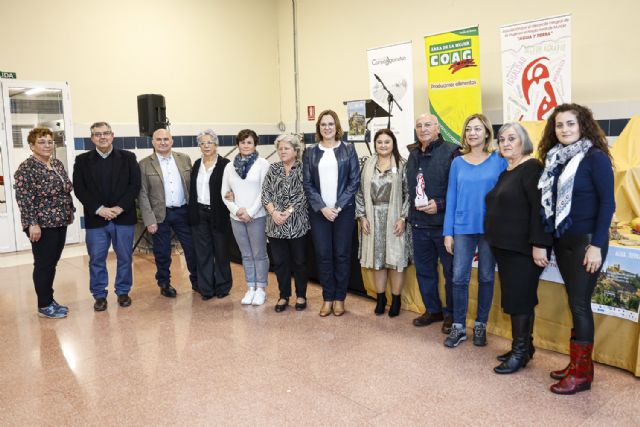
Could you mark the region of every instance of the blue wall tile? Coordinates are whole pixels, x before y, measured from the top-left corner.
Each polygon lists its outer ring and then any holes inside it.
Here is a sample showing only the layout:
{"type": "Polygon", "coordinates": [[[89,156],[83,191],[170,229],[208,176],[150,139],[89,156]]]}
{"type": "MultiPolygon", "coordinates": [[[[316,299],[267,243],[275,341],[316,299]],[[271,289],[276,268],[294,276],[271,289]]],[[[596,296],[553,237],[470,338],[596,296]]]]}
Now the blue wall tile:
{"type": "Polygon", "coordinates": [[[128,150],[134,149],[136,146],[136,138],[134,137],[124,137],[124,148],[128,150]]]}
{"type": "Polygon", "coordinates": [[[607,136],[610,135],[610,120],[597,120],[597,121],[599,125],[607,136]]]}
{"type": "Polygon", "coordinates": [[[614,119],[610,121],[609,136],[619,136],[622,131],[627,124],[629,120],[630,119],[614,119]]]}

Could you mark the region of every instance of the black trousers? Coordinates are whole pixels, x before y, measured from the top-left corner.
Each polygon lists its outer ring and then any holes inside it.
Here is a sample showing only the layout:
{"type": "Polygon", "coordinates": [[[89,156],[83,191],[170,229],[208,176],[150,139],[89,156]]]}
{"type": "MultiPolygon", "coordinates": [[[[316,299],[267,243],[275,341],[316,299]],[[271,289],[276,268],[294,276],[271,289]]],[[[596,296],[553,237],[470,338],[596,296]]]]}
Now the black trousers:
{"type": "Polygon", "coordinates": [[[308,276],[305,256],[307,235],[299,238],[287,239],[269,238],[269,241],[274,269],[278,282],[280,294],[280,298],[289,298],[292,292],[291,284],[292,270],[295,280],[296,297],[306,299],[306,293],[308,280],[308,276]]]}
{"type": "Polygon", "coordinates": [[[213,226],[214,220],[213,212],[209,209],[203,207],[199,207],[199,224],[192,227],[193,244],[195,249],[197,268],[197,282],[200,293],[204,296],[210,296],[228,293],[231,289],[232,285],[232,277],[227,242],[224,232],[214,230],[213,226]]]}
{"type": "Polygon", "coordinates": [[[534,308],[538,304],[537,291],[540,275],[544,269],[536,265],[533,261],[532,255],[528,255],[518,252],[503,249],[492,246],[491,250],[494,256],[498,266],[498,273],[500,278],[501,296],[501,305],[505,313],[512,315],[530,315],[534,313],[534,308]]]}
{"type": "MultiPolygon", "coordinates": [[[[591,306],[591,298],[602,266],[594,273],[588,273],[583,264],[586,248],[590,244],[592,235],[588,234],[577,235],[573,234],[565,234],[554,240],[554,250],[559,270],[563,279],[568,296],[576,341],[589,342],[594,342],[594,324],[591,306]]],[[[606,258],[608,250],[608,242],[601,248],[603,264],[606,258]]]]}
{"type": "Polygon", "coordinates": [[[56,267],[65,244],[67,227],[48,228],[41,228],[41,238],[36,242],[31,242],[32,250],[34,259],[33,280],[39,308],[44,308],[51,304],[53,300],[53,284],[56,272],[56,267]]]}

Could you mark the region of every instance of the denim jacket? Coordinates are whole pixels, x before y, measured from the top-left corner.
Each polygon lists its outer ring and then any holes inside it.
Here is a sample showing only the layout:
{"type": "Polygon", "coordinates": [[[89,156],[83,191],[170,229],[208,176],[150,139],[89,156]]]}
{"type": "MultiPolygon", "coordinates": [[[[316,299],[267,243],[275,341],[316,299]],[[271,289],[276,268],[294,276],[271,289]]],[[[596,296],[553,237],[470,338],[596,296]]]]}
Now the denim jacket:
{"type": "MultiPolygon", "coordinates": [[[[350,205],[354,204],[356,194],[359,188],[360,182],[360,176],[359,163],[354,145],[353,144],[342,142],[334,150],[338,166],[337,201],[335,207],[343,208],[350,205]]],[[[306,150],[305,149],[303,165],[303,184],[306,195],[310,205],[314,212],[318,212],[321,208],[326,207],[320,192],[320,181],[318,165],[324,153],[316,144],[306,150]]]]}

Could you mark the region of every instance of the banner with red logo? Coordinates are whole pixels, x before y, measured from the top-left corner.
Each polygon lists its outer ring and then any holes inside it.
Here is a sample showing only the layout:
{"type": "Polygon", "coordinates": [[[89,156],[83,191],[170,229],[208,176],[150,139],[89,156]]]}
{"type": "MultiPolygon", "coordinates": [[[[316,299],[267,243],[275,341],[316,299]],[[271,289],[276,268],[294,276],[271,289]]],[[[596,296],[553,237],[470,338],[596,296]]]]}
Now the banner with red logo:
{"type": "Polygon", "coordinates": [[[479,32],[478,26],[424,37],[427,64],[428,84],[428,95],[430,112],[436,116],[440,123],[441,135],[445,140],[455,143],[459,143],[464,121],[469,115],[482,112],[480,80],[479,32]]]}
{"type": "Polygon", "coordinates": [[[567,14],[533,21],[508,25],[501,27],[502,72],[503,82],[503,122],[545,120],[556,106],[571,100],[571,15],[567,14]]]}

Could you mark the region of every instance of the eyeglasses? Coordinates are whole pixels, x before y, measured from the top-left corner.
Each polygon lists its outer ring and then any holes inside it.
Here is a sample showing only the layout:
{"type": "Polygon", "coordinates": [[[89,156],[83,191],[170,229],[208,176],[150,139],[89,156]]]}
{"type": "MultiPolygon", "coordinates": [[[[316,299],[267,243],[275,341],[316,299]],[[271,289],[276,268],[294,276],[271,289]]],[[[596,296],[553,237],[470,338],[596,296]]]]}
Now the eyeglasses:
{"type": "Polygon", "coordinates": [[[55,142],[52,140],[38,140],[35,142],[39,145],[55,145],[55,142]]]}
{"type": "Polygon", "coordinates": [[[92,133],[92,136],[99,138],[104,137],[102,136],[106,137],[111,136],[113,133],[111,131],[107,131],[105,132],[96,132],[92,133]]]}
{"type": "Polygon", "coordinates": [[[217,145],[216,142],[212,141],[201,141],[203,142],[199,142],[199,145],[203,146],[208,145],[217,145]]]}

